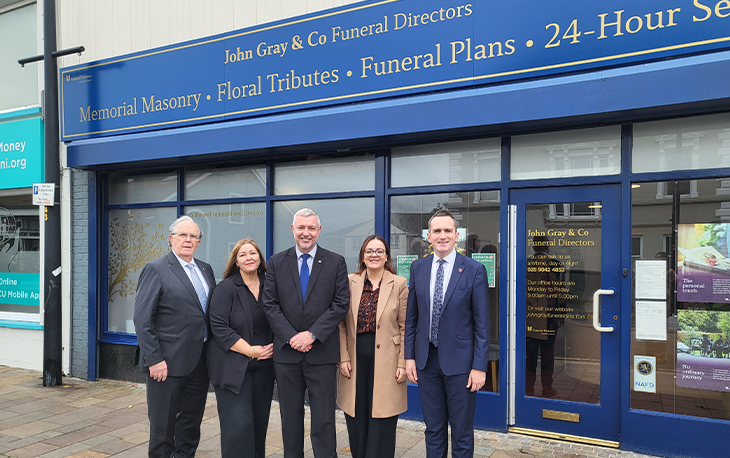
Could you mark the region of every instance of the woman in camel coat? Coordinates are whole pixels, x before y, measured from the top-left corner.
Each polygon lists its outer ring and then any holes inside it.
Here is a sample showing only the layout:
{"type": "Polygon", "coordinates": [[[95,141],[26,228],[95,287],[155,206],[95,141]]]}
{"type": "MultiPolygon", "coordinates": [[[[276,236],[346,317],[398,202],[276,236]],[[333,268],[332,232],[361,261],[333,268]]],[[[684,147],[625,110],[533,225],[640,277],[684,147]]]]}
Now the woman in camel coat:
{"type": "Polygon", "coordinates": [[[346,415],[351,452],[354,458],[370,458],[393,457],[395,450],[395,440],[398,415],[407,409],[405,363],[403,346],[405,318],[408,294],[407,280],[396,275],[391,260],[389,247],[382,237],[373,235],[366,238],[360,252],[358,272],[349,276],[351,299],[350,310],[340,325],[340,341],[341,361],[339,365],[337,403],[346,415]]]}

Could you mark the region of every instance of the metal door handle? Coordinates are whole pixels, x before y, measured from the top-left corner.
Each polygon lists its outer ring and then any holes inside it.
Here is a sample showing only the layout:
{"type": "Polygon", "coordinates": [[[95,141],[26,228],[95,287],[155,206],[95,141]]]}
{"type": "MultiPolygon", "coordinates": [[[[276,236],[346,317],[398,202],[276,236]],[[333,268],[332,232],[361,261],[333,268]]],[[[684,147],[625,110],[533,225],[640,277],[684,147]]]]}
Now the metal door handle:
{"type": "Polygon", "coordinates": [[[594,293],[593,298],[593,326],[597,331],[602,332],[614,332],[614,327],[610,326],[604,327],[600,325],[600,295],[612,295],[616,292],[613,290],[599,289],[594,293]]]}

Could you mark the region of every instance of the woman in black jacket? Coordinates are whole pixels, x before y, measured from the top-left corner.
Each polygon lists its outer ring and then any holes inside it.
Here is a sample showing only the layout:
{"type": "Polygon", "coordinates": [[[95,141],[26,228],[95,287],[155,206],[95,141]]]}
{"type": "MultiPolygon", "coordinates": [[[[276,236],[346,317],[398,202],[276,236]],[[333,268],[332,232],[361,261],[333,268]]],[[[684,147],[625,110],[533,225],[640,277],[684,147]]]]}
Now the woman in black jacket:
{"type": "Polygon", "coordinates": [[[237,242],[230,255],[224,275],[225,279],[214,289],[210,302],[209,315],[212,335],[208,347],[207,359],[209,375],[215,389],[221,430],[221,449],[223,457],[263,458],[265,454],[265,443],[274,383],[274,376],[271,358],[273,354],[273,335],[262,308],[262,297],[261,292],[266,268],[261,251],[253,239],[247,238],[237,242]]]}

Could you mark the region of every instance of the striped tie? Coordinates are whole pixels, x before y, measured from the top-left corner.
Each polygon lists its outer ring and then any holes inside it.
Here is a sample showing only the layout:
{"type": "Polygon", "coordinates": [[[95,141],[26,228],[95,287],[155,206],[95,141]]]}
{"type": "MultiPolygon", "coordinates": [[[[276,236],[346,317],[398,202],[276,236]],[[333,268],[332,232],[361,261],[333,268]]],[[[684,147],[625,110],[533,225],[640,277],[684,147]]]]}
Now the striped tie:
{"type": "Polygon", "coordinates": [[[207,300],[207,294],[199,276],[198,276],[194,263],[190,263],[185,266],[190,270],[190,275],[194,288],[199,299],[204,312],[206,310],[207,300]]]}

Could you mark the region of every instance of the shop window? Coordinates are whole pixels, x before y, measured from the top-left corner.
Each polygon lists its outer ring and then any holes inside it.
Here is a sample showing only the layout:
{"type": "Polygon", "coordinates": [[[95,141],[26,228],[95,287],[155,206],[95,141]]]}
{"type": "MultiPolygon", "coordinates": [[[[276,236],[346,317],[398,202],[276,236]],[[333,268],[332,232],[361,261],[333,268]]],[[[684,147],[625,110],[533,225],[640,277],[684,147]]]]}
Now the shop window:
{"type": "Polygon", "coordinates": [[[643,256],[643,237],[639,235],[631,237],[631,255],[632,259],[634,258],[641,259],[643,256]]]}
{"type": "Polygon", "coordinates": [[[730,167],[730,113],[635,124],[633,131],[632,168],[634,173],[682,170],[692,170],[725,167],[730,167]]]}
{"type": "Polygon", "coordinates": [[[200,227],[204,235],[201,243],[195,253],[195,257],[209,263],[213,269],[217,281],[222,281],[225,266],[231,251],[236,242],[243,238],[253,238],[266,257],[267,252],[266,241],[266,208],[265,203],[261,203],[237,203],[221,205],[191,206],[185,206],[184,213],[192,218],[200,227]]]}
{"type": "Polygon", "coordinates": [[[32,321],[37,322],[39,317],[40,252],[38,209],[31,204],[30,194],[22,196],[8,196],[0,197],[0,320],[32,321]]]}
{"type": "Polygon", "coordinates": [[[348,272],[356,271],[359,253],[362,241],[366,237],[374,233],[374,198],[353,198],[346,199],[308,200],[276,202],[274,206],[274,254],[294,246],[294,241],[291,229],[294,214],[300,209],[305,207],[313,209],[320,217],[322,228],[318,240],[318,245],[344,256],[347,264],[348,272]]]}
{"type": "Polygon", "coordinates": [[[596,220],[600,221],[601,217],[601,207],[600,202],[581,202],[577,203],[553,204],[548,205],[548,214],[546,218],[551,221],[560,220],[573,221],[584,220],[596,220]]]}
{"type": "Polygon", "coordinates": [[[135,333],[133,315],[137,284],[142,267],[148,262],[169,253],[168,234],[169,225],[177,218],[175,207],[167,208],[148,208],[124,210],[110,210],[108,214],[108,244],[107,331],[118,333],[135,333]]]}
{"type": "Polygon", "coordinates": [[[657,199],[673,199],[675,192],[682,198],[691,198],[698,197],[697,184],[696,180],[692,180],[690,181],[678,181],[660,182],[656,184],[657,188],[657,199]]]}
{"type": "Polygon", "coordinates": [[[219,168],[212,168],[185,170],[185,200],[192,200],[237,198],[261,196],[266,195],[266,166],[256,167],[219,168]]]}
{"type": "Polygon", "coordinates": [[[108,202],[110,205],[119,204],[127,204],[161,202],[171,202],[177,200],[177,174],[174,172],[164,173],[132,175],[120,172],[110,174],[108,179],[109,193],[108,202]]]}
{"type": "Polygon", "coordinates": [[[395,196],[391,198],[391,221],[390,234],[392,255],[395,259],[400,276],[410,277],[410,263],[414,259],[432,254],[433,250],[427,241],[428,221],[435,212],[442,208],[448,209],[456,219],[458,236],[457,252],[483,263],[487,271],[491,327],[490,360],[485,390],[497,392],[498,366],[500,344],[499,333],[499,290],[500,268],[499,264],[500,216],[500,203],[496,202],[482,203],[478,197],[479,193],[466,192],[403,196],[395,196]]]}
{"type": "Polygon", "coordinates": [[[392,149],[391,170],[391,187],[397,187],[453,184],[500,181],[501,175],[501,140],[497,138],[411,146],[392,149]]]}
{"type": "Polygon", "coordinates": [[[283,163],[275,165],[274,194],[279,195],[305,194],[352,191],[372,191],[375,187],[375,164],[373,155],[363,155],[365,156],[342,158],[316,158],[312,160],[283,163]]]}
{"type": "Polygon", "coordinates": [[[517,180],[526,179],[559,178],[587,176],[614,175],[620,173],[621,153],[621,132],[619,126],[588,129],[517,136],[512,138],[511,155],[511,178],[517,180]]]}
{"type": "MultiPolygon", "coordinates": [[[[632,240],[641,237],[643,247],[640,256],[632,260],[632,375],[631,408],[726,420],[730,420],[730,392],[727,388],[730,378],[730,259],[728,247],[729,223],[725,218],[724,208],[730,208],[730,197],[723,190],[728,179],[694,180],[697,196],[691,199],[679,196],[678,206],[673,192],[658,199],[656,193],[658,182],[634,184],[632,188],[632,240]],[[672,236],[677,236],[675,250],[672,236]]],[[[674,183],[678,189],[688,189],[689,182],[674,183]]]]}
{"type": "MultiPolygon", "coordinates": [[[[35,2],[0,14],[0,43],[4,43],[0,48],[0,75],[2,75],[2,89],[0,89],[0,111],[8,109],[38,104],[38,71],[36,65],[22,67],[16,62],[19,58],[33,56],[42,53],[38,48],[37,23],[37,6],[35,2]]],[[[0,2],[1,7],[9,2],[0,2]]]]}

